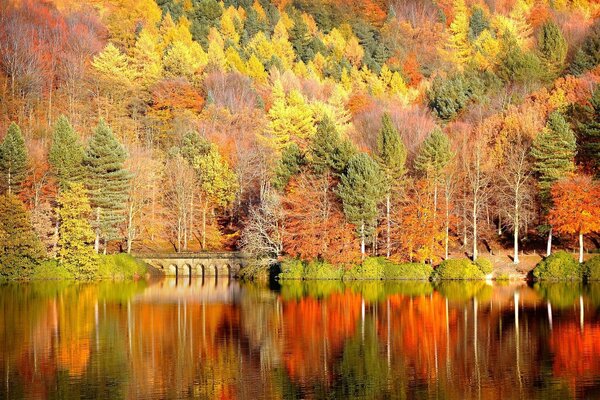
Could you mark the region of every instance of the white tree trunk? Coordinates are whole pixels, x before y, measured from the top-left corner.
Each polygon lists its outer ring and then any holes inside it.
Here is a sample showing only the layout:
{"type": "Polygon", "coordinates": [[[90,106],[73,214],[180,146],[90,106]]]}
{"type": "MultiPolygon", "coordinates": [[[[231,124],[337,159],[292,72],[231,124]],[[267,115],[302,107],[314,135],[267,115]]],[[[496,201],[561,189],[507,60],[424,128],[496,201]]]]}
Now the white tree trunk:
{"type": "Polygon", "coordinates": [[[390,194],[388,193],[386,197],[386,217],[387,221],[386,232],[387,236],[386,241],[387,248],[386,249],[386,257],[390,258],[391,250],[391,241],[390,237],[391,233],[391,216],[390,218],[391,203],[390,194]]]}
{"type": "Polygon", "coordinates": [[[547,242],[547,249],[546,256],[550,256],[552,251],[552,226],[549,231],[547,242]]]}
{"type": "Polygon", "coordinates": [[[580,231],[579,236],[579,263],[583,263],[584,247],[583,235],[580,231]]]}
{"type": "Polygon", "coordinates": [[[100,244],[100,209],[98,206],[96,209],[96,221],[95,238],[94,249],[96,254],[100,253],[99,252],[100,244]]]}

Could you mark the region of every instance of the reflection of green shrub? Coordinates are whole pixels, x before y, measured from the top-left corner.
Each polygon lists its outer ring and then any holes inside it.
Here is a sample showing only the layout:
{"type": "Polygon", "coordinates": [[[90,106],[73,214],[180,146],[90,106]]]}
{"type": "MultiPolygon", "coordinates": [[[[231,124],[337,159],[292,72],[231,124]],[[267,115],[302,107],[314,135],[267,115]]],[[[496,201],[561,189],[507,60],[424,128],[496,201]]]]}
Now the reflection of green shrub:
{"type": "Polygon", "coordinates": [[[492,288],[483,281],[479,281],[458,282],[456,281],[440,281],[435,284],[435,289],[451,301],[460,302],[464,302],[476,297],[481,300],[485,300],[489,295],[487,288],[491,289],[492,288]]]}
{"type": "Polygon", "coordinates": [[[597,255],[587,261],[583,264],[583,270],[584,276],[587,281],[596,281],[600,280],[600,255],[597,255]]]}
{"type": "MultiPolygon", "coordinates": [[[[338,293],[343,292],[345,287],[343,281],[339,280],[321,280],[308,282],[308,281],[303,282],[304,288],[304,293],[310,297],[317,298],[325,298],[329,296],[334,293],[338,293]]],[[[289,282],[292,283],[297,283],[295,282],[289,282]]]]}
{"type": "Polygon", "coordinates": [[[343,275],[343,269],[328,263],[319,261],[311,261],[304,267],[304,272],[303,279],[321,279],[325,280],[330,279],[341,279],[343,275]]]}
{"type": "Polygon", "coordinates": [[[287,259],[282,262],[281,267],[282,272],[279,275],[279,279],[302,279],[304,274],[304,267],[302,261],[295,259],[287,259]]]}
{"type": "Polygon", "coordinates": [[[600,282],[594,281],[585,285],[585,288],[584,286],[586,296],[594,307],[598,309],[599,307],[600,309],[600,282]]]}
{"type": "Polygon", "coordinates": [[[363,297],[365,301],[370,302],[376,302],[385,299],[386,295],[384,284],[381,282],[368,281],[362,282],[356,281],[354,282],[349,282],[345,285],[355,293],[359,294],[363,297]]]}
{"type": "Polygon", "coordinates": [[[124,304],[135,295],[144,291],[144,289],[148,286],[145,280],[141,280],[137,281],[133,281],[111,282],[107,281],[98,283],[98,301],[105,301],[108,303],[117,303],[124,304]]]}
{"type": "Polygon", "coordinates": [[[394,281],[384,282],[384,288],[386,296],[397,294],[413,297],[432,294],[433,290],[433,285],[428,281],[394,281]]]}
{"type": "Polygon", "coordinates": [[[582,270],[578,262],[568,253],[564,251],[559,251],[552,254],[539,262],[533,271],[533,276],[538,280],[582,280],[582,270]]]}
{"type": "Polygon", "coordinates": [[[560,308],[566,308],[571,306],[577,302],[579,297],[582,293],[582,284],[575,282],[539,282],[534,285],[534,287],[546,301],[550,302],[553,307],[560,308]]]}
{"type": "Polygon", "coordinates": [[[129,279],[137,277],[143,277],[148,271],[147,265],[142,261],[128,254],[123,253],[119,254],[100,256],[97,276],[101,279],[117,279],[115,280],[129,279]]]}
{"type": "Polygon", "coordinates": [[[468,259],[450,259],[442,262],[434,271],[432,275],[433,279],[450,280],[463,280],[484,279],[485,275],[480,268],[468,259]]]}
{"type": "Polygon", "coordinates": [[[481,271],[484,275],[492,274],[493,270],[493,266],[492,262],[488,259],[480,257],[475,261],[475,264],[481,271]]]}
{"type": "Polygon", "coordinates": [[[74,278],[72,274],[63,266],[65,265],[61,265],[55,260],[46,260],[37,265],[32,274],[31,279],[38,280],[73,280],[74,278]]]}
{"type": "Polygon", "coordinates": [[[385,279],[415,280],[429,280],[433,271],[431,265],[419,263],[409,263],[397,264],[389,262],[384,264],[383,275],[385,279]]]}

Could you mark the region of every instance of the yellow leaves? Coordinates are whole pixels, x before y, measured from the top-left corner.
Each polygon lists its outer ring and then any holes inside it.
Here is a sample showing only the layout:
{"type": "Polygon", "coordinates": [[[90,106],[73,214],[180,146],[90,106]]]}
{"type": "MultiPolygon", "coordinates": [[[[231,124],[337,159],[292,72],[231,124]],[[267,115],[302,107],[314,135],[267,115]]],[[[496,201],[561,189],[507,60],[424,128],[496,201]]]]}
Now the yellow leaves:
{"type": "Polygon", "coordinates": [[[232,71],[237,71],[243,74],[247,74],[246,64],[244,62],[241,58],[238,52],[231,46],[225,51],[225,57],[227,70],[232,71]]]}
{"type": "Polygon", "coordinates": [[[93,66],[102,76],[108,80],[114,80],[116,83],[129,86],[135,74],[129,64],[129,59],[126,55],[121,53],[112,43],[109,43],[102,52],[99,53],[94,59],[92,63],[93,66]]]}
{"type": "Polygon", "coordinates": [[[140,34],[133,50],[132,62],[135,68],[136,80],[143,87],[147,88],[159,80],[162,74],[162,65],[159,39],[158,35],[143,29],[140,34]]]}
{"type": "Polygon", "coordinates": [[[328,34],[323,37],[323,42],[326,47],[331,51],[332,57],[336,60],[340,60],[344,55],[346,47],[346,40],[342,34],[337,28],[333,28],[328,34]]]}
{"type": "Polygon", "coordinates": [[[222,37],[214,27],[210,29],[208,37],[208,60],[211,64],[215,66],[221,70],[225,68],[226,61],[224,49],[224,41],[222,37]]]}
{"type": "Polygon", "coordinates": [[[451,60],[461,66],[465,64],[471,59],[472,52],[469,40],[469,11],[464,0],[456,0],[454,8],[455,17],[449,28],[450,35],[449,38],[449,45],[451,52],[451,60]]]}
{"type": "Polygon", "coordinates": [[[247,75],[254,79],[256,81],[260,83],[265,83],[267,79],[267,74],[262,63],[260,61],[255,54],[252,54],[249,59],[247,63],[246,70],[247,75]]]}
{"type": "Polygon", "coordinates": [[[349,61],[352,65],[358,68],[361,66],[364,55],[364,51],[363,47],[359,44],[358,39],[353,35],[347,42],[344,51],[344,55],[349,61]]]}
{"type": "Polygon", "coordinates": [[[270,60],[275,53],[273,45],[267,38],[263,32],[259,31],[251,40],[248,45],[248,50],[250,51],[258,57],[260,61],[264,63],[270,60]]]}
{"type": "MultiPolygon", "coordinates": [[[[231,12],[224,12],[221,17],[220,24],[221,32],[225,38],[231,40],[236,45],[239,41],[239,35],[235,28],[234,19],[231,15],[231,12]]],[[[234,9],[231,6],[230,9],[234,9]]]]}
{"type": "Polygon", "coordinates": [[[490,31],[486,29],[479,35],[474,44],[476,51],[474,56],[474,60],[477,66],[482,70],[492,68],[496,65],[498,61],[497,58],[501,49],[501,44],[499,40],[494,37],[490,31]]]}
{"type": "Polygon", "coordinates": [[[205,67],[208,62],[208,57],[201,47],[201,46],[194,42],[193,45],[189,46],[180,41],[175,41],[167,51],[163,59],[163,62],[166,74],[174,77],[179,76],[183,76],[191,80],[201,67],[205,67]]]}

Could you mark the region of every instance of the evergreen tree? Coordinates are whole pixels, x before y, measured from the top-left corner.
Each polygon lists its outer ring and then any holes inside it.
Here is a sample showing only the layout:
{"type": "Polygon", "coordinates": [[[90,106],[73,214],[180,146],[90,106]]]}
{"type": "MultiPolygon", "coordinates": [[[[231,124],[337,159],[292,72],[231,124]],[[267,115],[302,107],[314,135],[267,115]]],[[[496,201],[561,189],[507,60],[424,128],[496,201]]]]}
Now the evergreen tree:
{"type": "Polygon", "coordinates": [[[383,183],[385,192],[386,208],[386,254],[389,258],[391,251],[391,212],[392,196],[401,184],[404,175],[406,171],[405,166],[407,155],[407,151],[405,146],[401,139],[398,131],[394,126],[390,116],[387,113],[382,116],[382,125],[377,138],[377,148],[376,159],[380,167],[383,174],[383,183]]]}
{"type": "Polygon", "coordinates": [[[89,222],[89,218],[92,213],[86,191],[81,183],[73,183],[59,194],[58,202],[60,206],[59,213],[61,220],[59,236],[59,244],[58,261],[77,279],[91,279],[95,276],[97,269],[97,257],[91,244],[94,239],[94,234],[89,222]]]}
{"type": "Polygon", "coordinates": [[[600,19],[592,26],[588,35],[576,53],[573,61],[570,67],[570,72],[576,75],[582,74],[585,71],[593,68],[600,63],[600,19]]]}
{"type": "MultiPolygon", "coordinates": [[[[558,180],[564,177],[575,169],[574,161],[576,152],[576,141],[575,136],[568,123],[560,112],[556,111],[550,115],[545,128],[538,134],[534,140],[531,152],[532,157],[534,161],[533,166],[533,170],[537,175],[543,209],[547,213],[550,209],[552,205],[550,191],[553,184],[558,180]]],[[[547,250],[547,255],[550,255],[552,243],[552,228],[549,227],[547,250]]]]}
{"type": "Polygon", "coordinates": [[[447,136],[437,127],[423,143],[415,160],[415,168],[426,176],[435,180],[439,180],[443,170],[449,162],[453,156],[450,146],[450,142],[447,136]]]}
{"type": "Polygon", "coordinates": [[[30,220],[29,216],[21,200],[14,194],[6,193],[0,196],[0,277],[12,279],[21,279],[29,277],[35,267],[44,256],[44,251],[41,242],[34,232],[30,220]]]}
{"type": "Polygon", "coordinates": [[[543,25],[540,32],[538,42],[538,50],[540,51],[541,57],[546,63],[553,73],[560,73],[564,67],[564,63],[567,55],[568,45],[559,27],[553,22],[553,21],[549,21],[543,25]]]}
{"type": "Polygon", "coordinates": [[[586,106],[584,110],[586,114],[586,120],[578,125],[579,137],[579,141],[582,157],[591,164],[595,171],[596,176],[600,178],[600,88],[596,88],[592,95],[589,106],[586,106]]]}
{"type": "Polygon", "coordinates": [[[275,175],[273,184],[275,188],[282,190],[286,187],[291,177],[299,173],[301,166],[305,164],[305,159],[299,147],[294,143],[290,143],[282,152],[281,158],[278,163],[275,169],[275,175]]]}
{"type": "Polygon", "coordinates": [[[54,130],[51,147],[48,155],[48,159],[61,189],[66,188],[70,183],[79,182],[83,179],[84,171],[83,167],[84,149],[80,141],[78,136],[73,129],[68,120],[65,116],[60,116],[55,125],[54,130]]]}
{"type": "Polygon", "coordinates": [[[348,166],[346,171],[341,177],[341,181],[338,187],[338,194],[342,200],[344,212],[348,221],[355,225],[359,236],[361,240],[361,253],[364,258],[365,252],[365,246],[366,238],[370,236],[373,230],[376,226],[378,211],[378,207],[381,202],[385,192],[381,170],[375,161],[370,158],[366,153],[358,153],[349,160],[348,166]]]}
{"type": "Polygon", "coordinates": [[[483,31],[489,28],[489,21],[481,7],[475,6],[473,10],[469,20],[469,39],[472,41],[476,40],[483,31]]]}
{"type": "Polygon", "coordinates": [[[20,129],[17,124],[13,122],[9,127],[6,135],[0,147],[0,172],[2,175],[2,179],[0,183],[1,187],[10,194],[19,192],[21,183],[26,179],[28,163],[27,149],[20,129]]]}
{"type": "Polygon", "coordinates": [[[118,224],[124,220],[124,211],[130,177],[129,172],[123,168],[127,155],[125,150],[117,140],[110,129],[101,119],[90,141],[84,157],[84,165],[86,169],[87,186],[89,191],[90,202],[94,212],[94,227],[96,234],[95,249],[98,253],[101,238],[106,242],[116,237],[118,224]]]}
{"type": "Polygon", "coordinates": [[[355,150],[351,142],[342,138],[338,132],[334,123],[329,117],[325,117],[318,125],[315,135],[312,140],[310,149],[311,163],[316,173],[323,173],[330,171],[336,174],[341,174],[345,169],[349,160],[355,152],[355,150]]]}

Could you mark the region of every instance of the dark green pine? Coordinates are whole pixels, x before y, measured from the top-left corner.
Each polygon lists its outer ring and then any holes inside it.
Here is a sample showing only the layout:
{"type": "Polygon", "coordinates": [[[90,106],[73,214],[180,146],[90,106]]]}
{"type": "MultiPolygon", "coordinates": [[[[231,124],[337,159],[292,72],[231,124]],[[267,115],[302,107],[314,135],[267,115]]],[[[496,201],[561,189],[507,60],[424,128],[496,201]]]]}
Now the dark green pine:
{"type": "Polygon", "coordinates": [[[125,204],[128,193],[128,188],[131,177],[130,173],[124,168],[124,163],[127,157],[126,151],[118,141],[104,120],[100,121],[90,141],[84,157],[84,164],[86,171],[86,182],[90,198],[90,202],[96,222],[94,227],[104,240],[110,240],[116,238],[118,231],[118,226],[124,219],[125,204]]]}
{"type": "Polygon", "coordinates": [[[83,160],[85,152],[78,136],[65,116],[60,116],[54,127],[52,143],[48,157],[53,172],[57,179],[59,186],[63,191],[70,183],[82,181],[84,175],[83,160]]]}
{"type": "Polygon", "coordinates": [[[28,157],[24,139],[20,129],[17,124],[13,122],[9,127],[6,135],[0,147],[0,171],[2,178],[0,183],[2,190],[11,193],[19,193],[21,186],[27,175],[28,157]]]}
{"type": "Polygon", "coordinates": [[[587,116],[586,121],[579,124],[579,132],[583,159],[588,160],[595,172],[596,176],[600,178],[600,87],[594,91],[589,105],[585,109],[587,116]]]}

